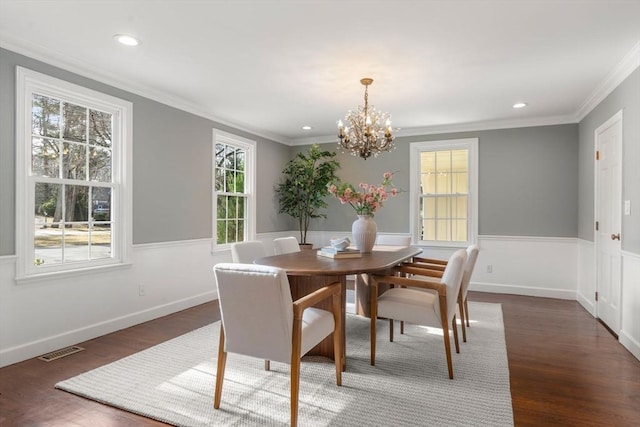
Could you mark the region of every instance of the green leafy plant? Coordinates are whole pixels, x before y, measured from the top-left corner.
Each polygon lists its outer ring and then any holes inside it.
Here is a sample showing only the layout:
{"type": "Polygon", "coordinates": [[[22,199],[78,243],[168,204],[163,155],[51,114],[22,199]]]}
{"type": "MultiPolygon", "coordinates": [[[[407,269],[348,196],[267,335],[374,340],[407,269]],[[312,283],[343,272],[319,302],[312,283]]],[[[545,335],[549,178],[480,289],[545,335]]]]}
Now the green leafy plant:
{"type": "Polygon", "coordinates": [[[285,213],[298,220],[301,244],[307,244],[307,233],[311,218],[326,218],[326,214],[320,213],[319,210],[328,206],[324,199],[329,195],[328,184],[339,179],[335,174],[340,165],[334,158],[337,153],[322,150],[319,144],[313,144],[306,153],[298,153],[295,158],[288,162],[282,172],[284,176],[280,184],[278,184],[275,190],[279,198],[280,213],[285,213]]]}

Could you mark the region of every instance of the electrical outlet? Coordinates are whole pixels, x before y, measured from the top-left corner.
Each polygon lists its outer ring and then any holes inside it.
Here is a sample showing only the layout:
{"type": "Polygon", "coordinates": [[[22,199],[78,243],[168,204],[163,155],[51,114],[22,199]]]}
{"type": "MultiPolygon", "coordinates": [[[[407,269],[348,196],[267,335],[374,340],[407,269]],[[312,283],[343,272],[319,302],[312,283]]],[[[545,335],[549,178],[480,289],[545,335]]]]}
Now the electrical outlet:
{"type": "Polygon", "coordinates": [[[493,266],[490,264],[486,266],[486,272],[488,273],[492,273],[493,271],[493,266]]]}
{"type": "Polygon", "coordinates": [[[145,294],[145,288],[143,284],[139,284],[139,296],[144,296],[145,294]]]}

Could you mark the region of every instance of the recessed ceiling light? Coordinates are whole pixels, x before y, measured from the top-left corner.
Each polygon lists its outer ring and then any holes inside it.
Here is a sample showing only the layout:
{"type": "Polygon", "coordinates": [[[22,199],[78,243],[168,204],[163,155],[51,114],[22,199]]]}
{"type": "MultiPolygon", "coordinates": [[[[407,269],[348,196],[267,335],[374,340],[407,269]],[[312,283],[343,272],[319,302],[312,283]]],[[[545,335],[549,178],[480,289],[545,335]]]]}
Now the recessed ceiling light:
{"type": "Polygon", "coordinates": [[[312,130],[312,127],[308,125],[304,125],[306,126],[302,126],[302,130],[312,130]]]}
{"type": "Polygon", "coordinates": [[[515,103],[513,106],[514,109],[518,109],[523,108],[527,106],[527,103],[521,102],[517,102],[519,103],[515,103]]]}
{"type": "Polygon", "coordinates": [[[117,34],[113,36],[115,40],[120,43],[127,46],[138,46],[141,42],[139,39],[133,36],[124,34],[117,34]]]}

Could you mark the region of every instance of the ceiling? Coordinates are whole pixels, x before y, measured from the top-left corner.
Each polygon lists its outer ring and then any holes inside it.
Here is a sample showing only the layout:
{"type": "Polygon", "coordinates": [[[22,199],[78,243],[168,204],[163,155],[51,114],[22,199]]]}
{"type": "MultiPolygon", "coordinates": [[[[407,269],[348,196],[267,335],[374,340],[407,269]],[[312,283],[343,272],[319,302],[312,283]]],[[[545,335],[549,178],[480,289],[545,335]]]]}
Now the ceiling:
{"type": "Polygon", "coordinates": [[[443,1],[379,0],[235,0],[125,0],[0,0],[0,46],[145,96],[287,144],[335,141],[336,121],[363,102],[364,87],[358,82],[363,76],[375,79],[369,90],[369,103],[390,114],[398,136],[444,131],[577,122],[617,69],[631,58],[640,57],[640,0],[502,0],[449,0],[443,1]],[[143,41],[139,47],[125,47],[112,40],[117,33],[133,34],[143,41]],[[528,104],[526,108],[513,110],[512,105],[519,100],[528,104]],[[310,125],[314,129],[303,132],[302,125],[310,125]]]}

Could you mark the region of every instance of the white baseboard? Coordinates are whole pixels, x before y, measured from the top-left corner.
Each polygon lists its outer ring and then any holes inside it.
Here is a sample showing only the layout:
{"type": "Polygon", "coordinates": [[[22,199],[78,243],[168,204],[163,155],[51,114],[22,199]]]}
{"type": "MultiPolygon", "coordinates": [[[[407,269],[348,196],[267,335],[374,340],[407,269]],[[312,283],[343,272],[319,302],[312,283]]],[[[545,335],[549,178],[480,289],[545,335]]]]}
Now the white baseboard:
{"type": "Polygon", "coordinates": [[[594,303],[594,302],[578,292],[576,296],[576,299],[581,306],[590,314],[595,317],[596,315],[596,307],[594,303]]]}
{"type": "Polygon", "coordinates": [[[88,326],[23,344],[15,347],[0,351],[0,368],[44,354],[53,350],[76,344],[161,317],[192,307],[217,299],[216,291],[207,293],[157,306],[88,326]]]}
{"type": "Polygon", "coordinates": [[[640,361],[640,342],[628,334],[624,331],[621,331],[619,335],[619,342],[628,350],[640,361]]]}
{"type": "Polygon", "coordinates": [[[552,298],[570,300],[576,300],[576,293],[572,290],[568,290],[529,286],[493,283],[471,282],[468,290],[472,291],[517,295],[526,296],[552,298]]]}

